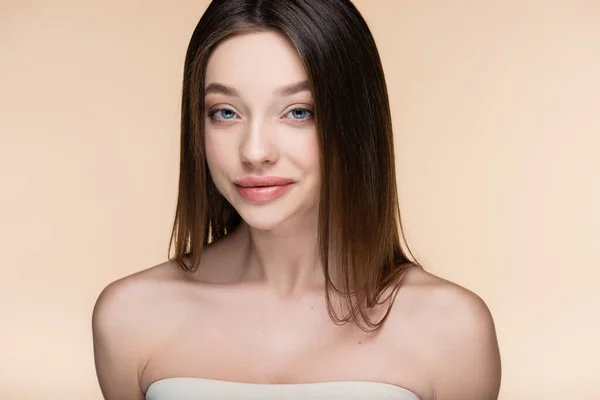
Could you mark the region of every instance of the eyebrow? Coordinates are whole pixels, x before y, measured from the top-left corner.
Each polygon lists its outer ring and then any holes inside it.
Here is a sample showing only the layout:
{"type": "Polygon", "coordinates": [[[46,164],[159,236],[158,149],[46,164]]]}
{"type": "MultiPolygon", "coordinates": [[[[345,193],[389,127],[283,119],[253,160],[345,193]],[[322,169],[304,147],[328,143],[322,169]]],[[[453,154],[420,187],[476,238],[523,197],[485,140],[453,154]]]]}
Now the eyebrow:
{"type": "MultiPolygon", "coordinates": [[[[310,91],[309,81],[305,80],[300,82],[288,85],[275,89],[273,93],[275,96],[282,97],[290,96],[303,91],[310,91]]],[[[219,83],[210,83],[205,90],[205,95],[212,93],[222,94],[227,96],[236,97],[240,97],[239,92],[235,89],[226,85],[219,83]]]]}

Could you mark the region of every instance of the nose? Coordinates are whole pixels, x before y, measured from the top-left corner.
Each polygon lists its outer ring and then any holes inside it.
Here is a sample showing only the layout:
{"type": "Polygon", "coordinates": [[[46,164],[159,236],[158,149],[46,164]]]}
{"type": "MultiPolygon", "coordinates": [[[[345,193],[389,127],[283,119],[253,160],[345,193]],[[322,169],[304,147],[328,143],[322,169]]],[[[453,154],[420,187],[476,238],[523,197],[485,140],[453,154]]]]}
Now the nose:
{"type": "Polygon", "coordinates": [[[265,164],[273,163],[277,161],[279,154],[273,135],[272,129],[268,123],[263,123],[260,121],[253,121],[249,126],[244,133],[244,137],[240,147],[240,158],[243,163],[251,165],[258,166],[265,164]]]}

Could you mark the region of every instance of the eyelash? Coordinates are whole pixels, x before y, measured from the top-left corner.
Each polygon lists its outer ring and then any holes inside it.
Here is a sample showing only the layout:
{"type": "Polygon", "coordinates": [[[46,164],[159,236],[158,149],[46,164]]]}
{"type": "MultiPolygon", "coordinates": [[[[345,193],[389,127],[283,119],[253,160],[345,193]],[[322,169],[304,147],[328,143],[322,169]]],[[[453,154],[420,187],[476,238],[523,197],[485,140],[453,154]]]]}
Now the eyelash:
{"type": "MultiPolygon", "coordinates": [[[[228,108],[222,108],[218,108],[213,110],[208,113],[208,117],[214,121],[218,123],[223,123],[234,119],[235,118],[227,119],[217,119],[213,116],[218,112],[224,111],[228,111],[232,112],[237,115],[236,112],[228,108]]],[[[289,111],[286,115],[298,110],[307,111],[308,117],[304,119],[299,119],[291,118],[291,120],[296,121],[293,123],[302,123],[307,121],[313,117],[313,112],[307,108],[298,107],[289,111]]]]}

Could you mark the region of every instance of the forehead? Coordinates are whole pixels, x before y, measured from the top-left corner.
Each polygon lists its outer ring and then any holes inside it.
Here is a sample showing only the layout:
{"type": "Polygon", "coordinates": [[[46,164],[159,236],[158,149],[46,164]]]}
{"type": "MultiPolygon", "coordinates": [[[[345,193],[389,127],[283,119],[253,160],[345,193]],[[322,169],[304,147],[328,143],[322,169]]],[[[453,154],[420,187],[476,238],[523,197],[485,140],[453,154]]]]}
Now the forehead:
{"type": "Polygon", "coordinates": [[[307,75],[295,48],[286,36],[277,32],[267,31],[265,32],[255,32],[236,35],[224,40],[213,51],[208,61],[206,73],[206,85],[216,82],[233,86],[241,89],[254,87],[267,88],[273,88],[308,79],[307,75]]]}

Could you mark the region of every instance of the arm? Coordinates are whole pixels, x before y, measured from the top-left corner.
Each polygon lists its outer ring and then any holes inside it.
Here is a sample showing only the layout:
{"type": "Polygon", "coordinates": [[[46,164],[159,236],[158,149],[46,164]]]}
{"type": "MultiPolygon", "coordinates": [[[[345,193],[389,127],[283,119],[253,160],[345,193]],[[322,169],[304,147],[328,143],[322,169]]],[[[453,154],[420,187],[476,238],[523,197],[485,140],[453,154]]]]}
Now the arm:
{"type": "Polygon", "coordinates": [[[97,375],[102,393],[106,400],[144,400],[144,395],[139,386],[138,379],[141,368],[139,360],[141,352],[136,330],[136,314],[133,306],[135,302],[131,301],[132,292],[131,285],[124,281],[117,281],[106,287],[97,300],[93,313],[92,324],[94,355],[97,375]]]}

